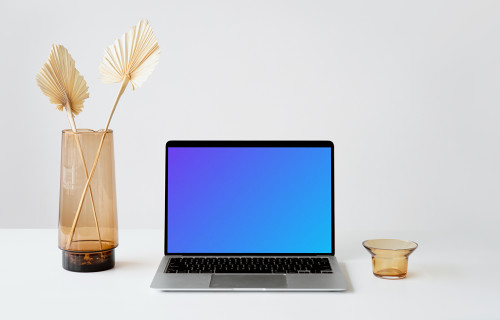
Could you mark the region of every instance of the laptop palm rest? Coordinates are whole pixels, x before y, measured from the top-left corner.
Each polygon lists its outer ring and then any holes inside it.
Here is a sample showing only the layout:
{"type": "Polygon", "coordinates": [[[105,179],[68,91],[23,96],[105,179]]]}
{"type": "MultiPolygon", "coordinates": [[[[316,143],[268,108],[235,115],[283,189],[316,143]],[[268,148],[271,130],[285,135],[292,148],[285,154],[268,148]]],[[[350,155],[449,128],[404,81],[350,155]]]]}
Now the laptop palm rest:
{"type": "Polygon", "coordinates": [[[286,276],[282,275],[212,275],[210,285],[211,288],[287,288],[286,276]]]}

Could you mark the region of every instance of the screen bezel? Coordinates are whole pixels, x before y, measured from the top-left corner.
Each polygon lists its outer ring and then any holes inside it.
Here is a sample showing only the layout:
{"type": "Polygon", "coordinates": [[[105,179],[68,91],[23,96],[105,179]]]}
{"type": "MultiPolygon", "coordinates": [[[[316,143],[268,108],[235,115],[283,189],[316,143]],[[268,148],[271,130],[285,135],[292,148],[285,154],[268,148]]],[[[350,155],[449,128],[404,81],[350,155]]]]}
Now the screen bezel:
{"type": "Polygon", "coordinates": [[[335,210],[334,185],[334,146],[333,142],[325,140],[311,141],[293,141],[287,140],[283,141],[273,140],[264,140],[260,141],[256,140],[239,141],[205,140],[171,140],[166,143],[165,180],[165,206],[164,239],[164,255],[181,255],[204,256],[294,256],[303,256],[320,255],[335,256],[335,250],[334,213],[335,210]],[[259,147],[317,147],[329,147],[331,151],[331,197],[332,201],[331,208],[331,244],[332,252],[318,253],[228,253],[176,253],[167,251],[168,245],[168,154],[168,147],[259,147]]]}

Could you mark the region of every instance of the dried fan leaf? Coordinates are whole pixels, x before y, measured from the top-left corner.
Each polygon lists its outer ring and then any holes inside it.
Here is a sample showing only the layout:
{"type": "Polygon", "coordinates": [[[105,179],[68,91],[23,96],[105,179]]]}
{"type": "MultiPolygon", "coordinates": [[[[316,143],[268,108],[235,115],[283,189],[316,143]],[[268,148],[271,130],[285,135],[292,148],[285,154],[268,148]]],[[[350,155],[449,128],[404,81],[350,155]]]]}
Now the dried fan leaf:
{"type": "Polygon", "coordinates": [[[138,25],[133,27],[112,45],[106,49],[104,59],[99,68],[102,78],[103,83],[115,83],[122,82],[125,78],[129,79],[134,89],[142,85],[153,71],[159,60],[160,51],[158,43],[152,29],[147,20],[141,20],[138,25]]]}
{"type": "Polygon", "coordinates": [[[48,96],[51,103],[56,104],[58,110],[63,111],[64,107],[68,105],[71,109],[72,115],[78,115],[82,110],[84,102],[89,96],[88,87],[84,78],[75,67],[75,62],[65,47],[61,45],[53,45],[47,61],[42,67],[36,78],[37,83],[44,95],[48,96]]]}

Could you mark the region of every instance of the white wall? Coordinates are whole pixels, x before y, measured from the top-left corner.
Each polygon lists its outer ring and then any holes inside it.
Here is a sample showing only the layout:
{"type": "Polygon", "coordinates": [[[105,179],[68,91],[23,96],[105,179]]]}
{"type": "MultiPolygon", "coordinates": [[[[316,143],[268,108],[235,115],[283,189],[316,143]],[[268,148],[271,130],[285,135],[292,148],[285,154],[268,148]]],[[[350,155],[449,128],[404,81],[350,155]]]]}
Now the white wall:
{"type": "Polygon", "coordinates": [[[47,57],[52,43],[65,44],[90,86],[91,96],[77,122],[78,127],[98,129],[104,126],[119,85],[102,85],[97,69],[105,48],[142,18],[148,18],[159,40],[162,51],[160,64],[142,88],[125,93],[110,126],[115,130],[115,143],[119,222],[121,228],[161,228],[163,223],[164,143],[170,139],[331,139],[336,144],[336,201],[337,227],[349,230],[358,228],[378,230],[494,230],[499,225],[500,137],[500,1],[214,1],[44,1],[1,1],[0,100],[1,105],[0,228],[56,227],[58,212],[60,131],[68,126],[65,115],[55,110],[36,85],[35,76],[47,57]]]}

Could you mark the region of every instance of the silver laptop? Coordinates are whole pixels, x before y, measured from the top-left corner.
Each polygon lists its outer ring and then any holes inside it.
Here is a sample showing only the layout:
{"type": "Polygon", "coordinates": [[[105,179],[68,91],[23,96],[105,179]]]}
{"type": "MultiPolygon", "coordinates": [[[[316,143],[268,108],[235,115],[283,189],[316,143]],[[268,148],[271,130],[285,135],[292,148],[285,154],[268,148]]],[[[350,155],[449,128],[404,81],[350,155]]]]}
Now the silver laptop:
{"type": "Polygon", "coordinates": [[[346,283],[335,257],[334,228],[334,147],[331,141],[169,141],[166,145],[166,191],[164,256],[151,284],[152,288],[169,291],[346,291],[346,283]]]}

